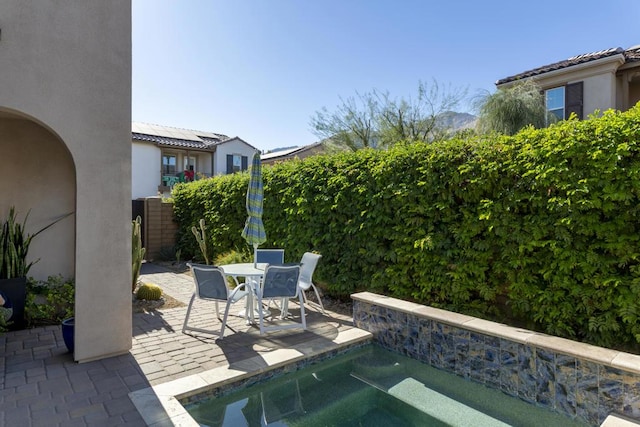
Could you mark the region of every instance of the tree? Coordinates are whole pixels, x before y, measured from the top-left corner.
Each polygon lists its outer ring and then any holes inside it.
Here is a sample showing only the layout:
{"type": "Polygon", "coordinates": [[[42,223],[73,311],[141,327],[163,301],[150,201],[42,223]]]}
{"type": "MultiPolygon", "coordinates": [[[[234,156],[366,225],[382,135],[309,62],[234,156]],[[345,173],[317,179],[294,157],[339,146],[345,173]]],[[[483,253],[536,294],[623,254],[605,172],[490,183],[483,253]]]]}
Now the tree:
{"type": "Polygon", "coordinates": [[[387,145],[391,145],[399,141],[431,141],[442,137],[447,134],[448,129],[439,118],[454,109],[466,95],[466,89],[454,89],[449,86],[446,90],[434,80],[430,86],[422,82],[418,83],[418,96],[414,99],[391,99],[388,92],[378,96],[383,107],[380,111],[379,122],[380,139],[387,145]]]}
{"type": "Polygon", "coordinates": [[[387,92],[380,92],[376,90],[362,94],[356,93],[356,97],[340,98],[341,103],[334,112],[329,112],[326,107],[316,113],[310,123],[315,134],[322,139],[326,139],[355,151],[362,148],[386,148],[400,141],[414,142],[419,141],[431,141],[441,136],[444,130],[437,119],[440,115],[456,107],[466,95],[466,89],[462,90],[449,87],[445,89],[435,81],[430,86],[419,81],[417,98],[394,98],[387,92]]]}
{"type": "Polygon", "coordinates": [[[314,129],[314,133],[322,139],[326,139],[337,145],[347,147],[354,151],[363,148],[378,148],[378,141],[375,136],[376,130],[376,123],[379,107],[375,96],[369,93],[362,95],[356,92],[356,97],[340,98],[341,103],[335,112],[331,113],[324,106],[311,120],[311,125],[314,129]]]}
{"type": "Polygon", "coordinates": [[[481,96],[476,99],[475,104],[479,111],[478,129],[482,133],[487,133],[493,131],[509,135],[513,135],[525,127],[530,125],[536,128],[541,128],[555,120],[553,116],[547,112],[543,96],[539,87],[532,80],[525,80],[503,89],[499,89],[494,93],[481,96]]]}

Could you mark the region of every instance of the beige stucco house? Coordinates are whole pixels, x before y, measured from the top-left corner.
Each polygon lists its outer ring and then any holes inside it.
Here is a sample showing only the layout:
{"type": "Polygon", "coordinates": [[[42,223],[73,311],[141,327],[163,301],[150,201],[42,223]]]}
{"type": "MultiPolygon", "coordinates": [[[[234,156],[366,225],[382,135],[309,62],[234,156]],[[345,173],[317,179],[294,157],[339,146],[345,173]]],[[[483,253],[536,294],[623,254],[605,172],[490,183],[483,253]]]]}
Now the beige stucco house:
{"type": "Polygon", "coordinates": [[[238,137],[229,137],[222,134],[135,122],[132,125],[132,199],[155,196],[159,193],[168,197],[174,184],[181,181],[232,173],[248,169],[248,165],[257,149],[238,137]]]}
{"type": "Polygon", "coordinates": [[[0,217],[4,217],[11,206],[16,206],[20,216],[30,213],[27,229],[33,231],[68,213],[74,213],[34,239],[29,259],[41,259],[29,272],[36,280],[59,274],[75,278],[75,361],[87,361],[127,352],[131,346],[131,201],[131,0],[88,1],[84,0],[1,0],[0,7],[0,157],[3,161],[0,170],[0,217]]]}
{"type": "Polygon", "coordinates": [[[573,111],[581,119],[598,110],[601,112],[610,109],[625,111],[640,101],[640,45],[628,49],[614,48],[575,56],[562,61],[543,66],[501,79],[496,82],[497,88],[505,88],[519,81],[530,79],[534,80],[544,92],[547,109],[561,119],[568,118],[573,111]]]}

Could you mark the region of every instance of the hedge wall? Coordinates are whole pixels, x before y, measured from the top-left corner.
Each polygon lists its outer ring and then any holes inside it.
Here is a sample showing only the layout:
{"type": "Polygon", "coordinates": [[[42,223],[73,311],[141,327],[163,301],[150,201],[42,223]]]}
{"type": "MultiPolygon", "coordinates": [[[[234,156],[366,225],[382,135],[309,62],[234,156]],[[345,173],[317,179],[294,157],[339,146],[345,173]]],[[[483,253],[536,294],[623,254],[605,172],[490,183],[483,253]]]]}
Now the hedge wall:
{"type": "MultiPolygon", "coordinates": [[[[387,151],[365,150],[288,162],[263,168],[265,188],[264,219],[268,240],[264,247],[285,247],[287,261],[295,261],[308,249],[323,254],[316,276],[330,295],[345,296],[355,291],[369,290],[473,315],[502,320],[510,318],[544,332],[608,346],[630,345],[640,342],[640,228],[638,224],[640,181],[640,106],[626,113],[607,112],[601,117],[582,121],[570,120],[541,130],[527,129],[512,137],[478,137],[425,144],[399,145],[387,151]]],[[[197,246],[189,229],[203,216],[209,226],[214,253],[248,247],[240,235],[246,216],[244,201],[249,174],[244,173],[178,186],[174,193],[175,211],[180,224],[183,253],[192,253],[197,246]]]]}

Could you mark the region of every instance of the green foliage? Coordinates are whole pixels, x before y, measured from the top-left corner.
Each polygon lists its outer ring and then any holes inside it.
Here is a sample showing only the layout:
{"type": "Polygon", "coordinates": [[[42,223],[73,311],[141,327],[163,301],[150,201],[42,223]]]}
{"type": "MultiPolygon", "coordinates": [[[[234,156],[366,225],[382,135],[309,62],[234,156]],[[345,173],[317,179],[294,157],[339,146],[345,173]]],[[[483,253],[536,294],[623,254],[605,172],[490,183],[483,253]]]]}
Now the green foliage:
{"type": "Polygon", "coordinates": [[[208,227],[207,242],[211,251],[210,259],[215,259],[216,255],[233,249],[247,246],[246,242],[241,236],[247,215],[245,204],[246,193],[249,180],[249,173],[245,172],[219,176],[211,179],[200,180],[185,184],[176,185],[173,190],[174,200],[174,212],[179,225],[177,236],[177,249],[181,250],[182,258],[186,260],[193,259],[200,253],[198,245],[193,236],[192,227],[198,226],[200,220],[204,219],[208,227]],[[176,197],[180,198],[180,202],[175,202],[176,197]]]}
{"type": "MultiPolygon", "coordinates": [[[[605,112],[603,116],[583,121],[569,120],[538,130],[529,127],[514,136],[460,134],[454,139],[426,144],[398,144],[388,150],[360,150],[285,162],[262,169],[265,193],[263,218],[268,239],[264,246],[286,248],[288,259],[300,258],[305,251],[314,250],[323,255],[313,278],[326,285],[325,293],[339,298],[364,289],[460,312],[501,320],[514,320],[537,330],[602,345],[632,345],[640,340],[640,106],[626,113],[605,112]]],[[[211,229],[210,241],[217,254],[248,246],[240,236],[246,216],[244,200],[249,175],[236,174],[179,186],[174,193],[175,211],[183,237],[204,216],[211,229]]]]}
{"type": "Polygon", "coordinates": [[[525,127],[530,126],[537,128],[545,127],[549,123],[555,121],[555,116],[547,113],[544,98],[539,87],[532,80],[520,81],[507,88],[499,89],[492,94],[479,98],[476,102],[480,112],[478,126],[480,131],[485,133],[496,132],[508,135],[513,135],[525,127]]]}
{"type": "Polygon", "coordinates": [[[29,213],[26,214],[22,223],[18,222],[15,207],[11,207],[8,217],[2,224],[2,228],[0,231],[0,279],[26,277],[30,269],[38,260],[27,263],[27,257],[32,240],[38,235],[54,225],[71,214],[66,214],[32,234],[26,233],[26,225],[29,213]]]}
{"type": "Polygon", "coordinates": [[[233,250],[220,255],[215,259],[215,265],[221,265],[239,263],[245,263],[252,262],[252,256],[247,252],[240,252],[233,250]]]}
{"type": "MultiPolygon", "coordinates": [[[[222,265],[240,263],[246,263],[253,262],[253,255],[247,251],[242,251],[232,250],[217,256],[214,262],[216,266],[222,265]]],[[[233,277],[227,275],[227,282],[229,287],[233,288],[236,286],[236,282],[233,277]]]]}
{"type": "Polygon", "coordinates": [[[154,284],[150,283],[141,283],[136,292],[136,298],[138,299],[151,300],[155,301],[160,299],[162,296],[162,289],[158,286],[154,284]]]}
{"type": "Polygon", "coordinates": [[[30,327],[60,324],[63,319],[74,316],[75,298],[75,284],[73,279],[65,279],[60,275],[57,276],[49,276],[46,281],[27,281],[27,296],[25,306],[25,319],[30,327]]]}
{"type": "Polygon", "coordinates": [[[132,223],[132,292],[134,292],[139,278],[141,266],[146,252],[146,249],[142,247],[141,232],[141,217],[139,215],[132,223]]]}
{"type": "Polygon", "coordinates": [[[13,312],[13,309],[9,308],[0,307],[0,334],[5,332],[9,330],[9,326],[14,322],[7,320],[12,316],[13,312]]]}

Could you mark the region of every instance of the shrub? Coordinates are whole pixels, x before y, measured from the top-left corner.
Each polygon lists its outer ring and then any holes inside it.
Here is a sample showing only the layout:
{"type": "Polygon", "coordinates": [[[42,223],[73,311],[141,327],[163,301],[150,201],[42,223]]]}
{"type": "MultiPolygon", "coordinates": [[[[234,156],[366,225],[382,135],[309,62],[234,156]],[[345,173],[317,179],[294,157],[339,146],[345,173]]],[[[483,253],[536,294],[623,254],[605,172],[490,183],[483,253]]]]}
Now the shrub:
{"type": "MultiPolygon", "coordinates": [[[[528,128],[513,136],[462,136],[430,144],[398,144],[387,151],[373,150],[315,156],[263,168],[266,247],[284,247],[292,260],[311,249],[324,255],[315,275],[319,283],[326,283],[326,294],[342,297],[354,292],[368,290],[460,312],[501,320],[515,316],[518,323],[549,333],[603,345],[640,343],[640,227],[640,106],[625,113],[605,112],[602,117],[561,122],[543,130],[528,128]]],[[[210,240],[217,253],[247,246],[240,235],[246,216],[244,205],[248,174],[236,174],[179,186],[174,193],[175,211],[185,252],[196,245],[193,235],[185,244],[191,228],[204,216],[211,231],[210,240]]]]}
{"type": "Polygon", "coordinates": [[[215,265],[221,265],[237,263],[245,263],[252,262],[252,256],[245,252],[241,252],[234,250],[222,254],[215,259],[215,265]]]}
{"type": "Polygon", "coordinates": [[[27,296],[25,306],[25,320],[30,327],[60,324],[63,319],[73,317],[75,304],[75,284],[73,279],[65,279],[60,275],[56,276],[49,276],[46,281],[35,281],[29,280],[27,283],[27,296]]]}

